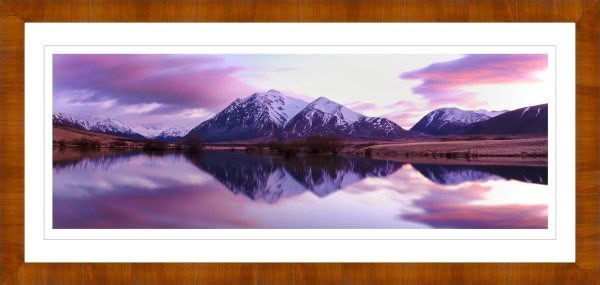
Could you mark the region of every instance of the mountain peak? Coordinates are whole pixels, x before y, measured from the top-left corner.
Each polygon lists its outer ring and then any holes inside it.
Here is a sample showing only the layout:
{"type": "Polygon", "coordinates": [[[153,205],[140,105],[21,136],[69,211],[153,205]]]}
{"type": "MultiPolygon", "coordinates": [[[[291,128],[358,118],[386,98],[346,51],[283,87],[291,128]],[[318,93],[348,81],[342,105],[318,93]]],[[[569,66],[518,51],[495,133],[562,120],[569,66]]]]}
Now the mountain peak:
{"type": "Polygon", "coordinates": [[[416,124],[410,130],[432,135],[452,135],[462,130],[464,126],[473,123],[486,120],[490,118],[488,115],[472,111],[463,110],[455,107],[449,107],[445,108],[440,108],[432,111],[425,116],[416,124]]]}
{"type": "Polygon", "coordinates": [[[191,136],[198,136],[207,142],[229,141],[260,138],[263,137],[278,137],[282,131],[285,124],[295,115],[309,104],[301,100],[283,95],[277,90],[272,89],[265,92],[256,92],[249,96],[240,100],[236,100],[223,110],[210,119],[195,127],[188,135],[191,136]]]}
{"type": "Polygon", "coordinates": [[[322,107],[327,106],[328,111],[332,111],[336,108],[342,105],[329,99],[325,97],[319,97],[313,101],[307,106],[312,107],[322,107]]]}
{"type": "MultiPolygon", "coordinates": [[[[280,92],[274,89],[271,89],[265,92],[256,92],[249,96],[241,100],[241,101],[245,102],[252,101],[258,101],[262,102],[267,101],[283,100],[286,98],[291,98],[286,96],[285,96],[280,92]]],[[[237,100],[233,102],[235,103],[237,100]]]]}
{"type": "Polygon", "coordinates": [[[411,130],[431,135],[470,135],[493,134],[532,134],[543,133],[547,131],[547,122],[542,122],[546,119],[538,119],[546,116],[547,105],[541,105],[539,106],[532,106],[511,111],[489,111],[481,109],[475,110],[464,110],[457,108],[443,108],[437,109],[429,113],[410,129],[411,130]],[[535,113],[527,115],[529,108],[535,108],[535,113]],[[529,121],[525,120],[527,117],[529,121]]]}
{"type": "Polygon", "coordinates": [[[464,110],[454,107],[447,108],[443,108],[437,109],[431,112],[426,116],[428,119],[428,123],[431,123],[434,119],[440,120],[444,122],[455,123],[471,123],[489,119],[489,117],[485,114],[479,113],[474,111],[464,110]]]}
{"type": "Polygon", "coordinates": [[[352,124],[360,119],[366,117],[361,114],[355,112],[338,103],[331,100],[325,97],[319,97],[307,106],[307,110],[314,109],[321,111],[326,114],[326,118],[333,116],[337,117],[342,120],[338,120],[338,124],[344,124],[342,123],[352,124]]]}
{"type": "Polygon", "coordinates": [[[325,97],[319,97],[311,103],[287,123],[285,127],[286,136],[294,138],[298,137],[300,138],[313,135],[324,135],[348,138],[353,138],[362,139],[366,138],[391,139],[408,136],[407,131],[403,129],[391,121],[383,118],[372,118],[353,111],[340,104],[325,97]]]}
{"type": "Polygon", "coordinates": [[[195,127],[187,136],[192,137],[196,136],[208,142],[236,141],[262,139],[295,138],[301,138],[312,135],[321,135],[334,136],[352,139],[393,139],[415,135],[403,129],[392,121],[382,118],[371,118],[355,112],[336,102],[324,97],[319,97],[309,104],[301,100],[283,95],[278,91],[272,89],[266,92],[257,92],[238,102],[237,100],[212,118],[195,127]]]}
{"type": "Polygon", "coordinates": [[[336,106],[340,106],[342,105],[329,99],[325,97],[321,96],[322,97],[319,97],[310,103],[309,105],[313,106],[318,105],[322,106],[325,105],[329,105],[333,107],[336,106]]]}

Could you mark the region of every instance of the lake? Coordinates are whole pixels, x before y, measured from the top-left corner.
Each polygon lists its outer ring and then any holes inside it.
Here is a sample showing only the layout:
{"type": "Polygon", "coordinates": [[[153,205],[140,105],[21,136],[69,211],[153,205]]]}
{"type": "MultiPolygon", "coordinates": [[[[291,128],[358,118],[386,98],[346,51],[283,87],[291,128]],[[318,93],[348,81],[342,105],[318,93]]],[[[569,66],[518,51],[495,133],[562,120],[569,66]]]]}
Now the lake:
{"type": "Polygon", "coordinates": [[[101,151],[95,152],[82,152],[70,149],[62,150],[55,149],[53,165],[53,229],[126,229],[279,228],[447,228],[467,229],[512,228],[547,228],[547,209],[552,193],[548,187],[548,168],[544,165],[480,165],[466,162],[422,163],[409,163],[350,156],[309,156],[290,158],[269,154],[257,154],[235,151],[207,151],[199,153],[175,152],[158,153],[101,151]]]}

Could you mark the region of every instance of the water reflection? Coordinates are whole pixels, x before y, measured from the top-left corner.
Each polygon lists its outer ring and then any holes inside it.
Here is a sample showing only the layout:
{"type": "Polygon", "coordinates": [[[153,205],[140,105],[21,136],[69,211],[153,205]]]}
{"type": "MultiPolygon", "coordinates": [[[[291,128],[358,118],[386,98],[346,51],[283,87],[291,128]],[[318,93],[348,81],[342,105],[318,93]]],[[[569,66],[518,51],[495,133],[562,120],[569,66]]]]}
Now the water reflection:
{"type": "Polygon", "coordinates": [[[516,180],[530,183],[547,184],[548,176],[547,167],[541,166],[522,166],[500,165],[464,165],[442,164],[428,164],[414,163],[412,166],[431,181],[438,184],[449,185],[455,185],[470,181],[485,181],[493,179],[516,180]]]}
{"type": "Polygon", "coordinates": [[[212,151],[193,155],[185,155],[192,163],[204,172],[209,173],[235,193],[242,193],[253,200],[259,199],[272,203],[283,197],[287,197],[310,191],[316,195],[322,197],[369,177],[382,177],[390,175],[402,167],[403,163],[383,160],[373,160],[357,157],[348,157],[310,156],[288,159],[279,156],[263,155],[257,154],[253,155],[239,152],[212,151]]]}
{"type": "Polygon", "coordinates": [[[445,164],[409,164],[395,161],[375,160],[359,157],[336,157],[310,156],[291,159],[270,155],[223,151],[212,151],[196,154],[178,153],[100,152],[84,153],[68,150],[54,153],[53,206],[54,228],[543,228],[547,227],[547,167],[534,166],[451,165],[445,164]]]}

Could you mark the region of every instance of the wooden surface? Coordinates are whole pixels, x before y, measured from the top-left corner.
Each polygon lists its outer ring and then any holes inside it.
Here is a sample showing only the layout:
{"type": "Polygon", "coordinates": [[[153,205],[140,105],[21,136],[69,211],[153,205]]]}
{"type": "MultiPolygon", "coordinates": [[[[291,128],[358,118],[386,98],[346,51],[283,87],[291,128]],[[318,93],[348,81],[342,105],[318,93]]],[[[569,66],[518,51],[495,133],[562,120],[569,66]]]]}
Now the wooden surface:
{"type": "Polygon", "coordinates": [[[600,0],[497,0],[396,0],[185,0],[173,1],[151,0],[0,0],[0,277],[0,284],[200,284],[489,284],[600,284],[600,172],[599,157],[600,35],[600,0]],[[126,21],[146,22],[195,21],[263,22],[274,21],[325,21],[394,22],[517,21],[530,22],[544,21],[577,22],[577,255],[576,264],[27,264],[23,263],[23,88],[23,36],[24,22],[53,22],[126,21]]]}

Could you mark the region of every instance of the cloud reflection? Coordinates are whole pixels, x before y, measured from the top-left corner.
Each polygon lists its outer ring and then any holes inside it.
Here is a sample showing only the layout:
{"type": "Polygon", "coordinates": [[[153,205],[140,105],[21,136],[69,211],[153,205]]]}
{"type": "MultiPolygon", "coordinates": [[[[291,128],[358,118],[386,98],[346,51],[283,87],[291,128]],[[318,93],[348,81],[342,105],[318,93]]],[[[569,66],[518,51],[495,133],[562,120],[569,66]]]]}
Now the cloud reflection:
{"type": "MultiPolygon", "coordinates": [[[[209,153],[199,157],[190,157],[180,153],[153,155],[141,153],[84,153],[55,153],[53,187],[53,220],[55,228],[423,228],[547,228],[547,190],[546,185],[522,182],[499,174],[523,172],[505,171],[495,174],[495,179],[483,181],[475,179],[456,184],[437,183],[411,165],[366,159],[341,158],[337,162],[320,159],[314,160],[291,161],[269,156],[230,152],[209,153]]],[[[465,170],[461,167],[452,171],[465,170]]]]}

